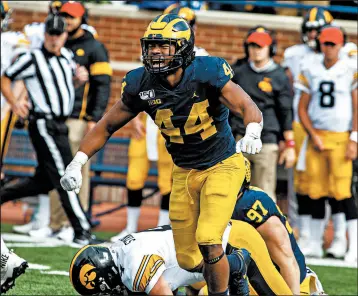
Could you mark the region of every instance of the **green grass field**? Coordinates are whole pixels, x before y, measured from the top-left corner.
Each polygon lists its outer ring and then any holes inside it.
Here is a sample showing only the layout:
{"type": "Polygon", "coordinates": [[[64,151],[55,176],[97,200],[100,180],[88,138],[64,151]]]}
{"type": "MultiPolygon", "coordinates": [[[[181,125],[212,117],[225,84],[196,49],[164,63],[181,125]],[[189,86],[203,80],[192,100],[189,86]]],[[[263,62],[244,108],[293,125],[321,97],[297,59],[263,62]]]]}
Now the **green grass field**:
{"type": "MultiPolygon", "coordinates": [[[[68,271],[70,262],[77,250],[69,247],[43,247],[39,248],[33,247],[17,247],[13,250],[20,256],[27,259],[30,263],[50,266],[50,269],[44,270],[27,269],[26,273],[16,280],[16,286],[5,295],[77,295],[70,283],[69,276],[48,274],[48,272],[55,271],[68,271]]],[[[358,295],[357,280],[357,269],[349,268],[314,266],[310,266],[318,275],[326,292],[330,295],[358,295]]],[[[97,232],[96,234],[99,238],[106,239],[114,235],[113,233],[103,232],[97,232]]],[[[11,225],[5,224],[1,224],[1,232],[11,232],[11,225]]]]}

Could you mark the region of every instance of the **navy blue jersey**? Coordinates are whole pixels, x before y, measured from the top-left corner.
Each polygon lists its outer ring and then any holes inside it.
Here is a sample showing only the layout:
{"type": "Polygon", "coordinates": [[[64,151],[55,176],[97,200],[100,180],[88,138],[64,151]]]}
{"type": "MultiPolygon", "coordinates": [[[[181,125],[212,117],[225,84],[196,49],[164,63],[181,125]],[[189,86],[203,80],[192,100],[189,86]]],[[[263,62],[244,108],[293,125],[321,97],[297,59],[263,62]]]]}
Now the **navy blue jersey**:
{"type": "Polygon", "coordinates": [[[123,79],[122,90],[122,101],[134,114],[144,111],[151,117],[159,128],[166,141],[166,146],[175,164],[183,168],[204,170],[229,157],[235,153],[235,142],[228,121],[229,109],[219,101],[221,90],[234,74],[227,62],[223,58],[205,56],[196,58],[185,70],[181,80],[177,86],[171,88],[157,76],[149,73],[142,67],[129,72],[123,79]]]}
{"type": "Polygon", "coordinates": [[[250,186],[250,189],[245,191],[242,197],[240,197],[236,203],[232,219],[244,221],[250,224],[256,228],[266,222],[269,218],[273,216],[277,216],[288,231],[289,236],[293,252],[300,269],[300,278],[301,284],[306,276],[306,267],[305,260],[304,256],[299,248],[295,238],[291,227],[287,219],[283,214],[280,209],[277,205],[265,192],[258,188],[250,186]]]}

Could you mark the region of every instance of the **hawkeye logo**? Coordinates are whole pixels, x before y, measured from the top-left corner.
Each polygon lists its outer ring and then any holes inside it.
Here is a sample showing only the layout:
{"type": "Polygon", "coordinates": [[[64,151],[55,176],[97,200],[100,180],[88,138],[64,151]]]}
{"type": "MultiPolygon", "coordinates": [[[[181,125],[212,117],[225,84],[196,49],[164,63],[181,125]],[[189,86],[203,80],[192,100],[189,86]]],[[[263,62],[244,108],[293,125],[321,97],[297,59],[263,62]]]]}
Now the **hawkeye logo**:
{"type": "Polygon", "coordinates": [[[156,98],[155,97],[155,93],[153,89],[150,90],[141,92],[140,91],[139,95],[142,100],[147,100],[156,98]]]}
{"type": "Polygon", "coordinates": [[[88,289],[94,289],[95,286],[94,281],[96,277],[96,272],[92,269],[95,269],[95,267],[89,264],[85,264],[81,269],[79,275],[81,284],[88,289]]]}
{"type": "Polygon", "coordinates": [[[262,82],[261,80],[258,85],[258,86],[261,90],[261,91],[265,92],[269,93],[267,92],[272,92],[273,88],[272,89],[271,79],[266,77],[265,77],[262,82]]]}

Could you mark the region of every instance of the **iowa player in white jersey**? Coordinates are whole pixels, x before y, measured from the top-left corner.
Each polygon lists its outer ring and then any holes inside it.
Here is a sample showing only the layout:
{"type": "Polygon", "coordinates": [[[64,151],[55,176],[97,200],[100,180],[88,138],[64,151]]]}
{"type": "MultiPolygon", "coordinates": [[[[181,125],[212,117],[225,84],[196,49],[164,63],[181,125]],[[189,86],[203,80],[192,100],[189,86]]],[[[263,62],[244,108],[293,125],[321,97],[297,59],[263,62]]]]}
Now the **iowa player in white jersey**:
{"type": "MultiPolygon", "coordinates": [[[[292,82],[296,81],[305,63],[309,65],[311,59],[319,56],[323,59],[322,55],[319,51],[317,37],[321,28],[334,22],[334,20],[330,13],[322,8],[316,7],[309,10],[305,16],[301,28],[301,35],[302,43],[290,47],[285,50],[283,66],[286,67],[286,72],[292,82]]],[[[307,193],[307,185],[309,182],[307,175],[302,171],[294,170],[294,188],[296,193],[298,209],[298,218],[300,234],[300,238],[298,242],[304,254],[308,254],[310,251],[309,245],[311,228],[311,210],[310,199],[307,193]]],[[[298,114],[298,105],[301,94],[300,89],[294,88],[294,94],[293,111],[294,119],[293,126],[295,142],[296,155],[299,155],[300,150],[306,134],[304,129],[300,122],[298,114]]],[[[344,233],[340,230],[345,228],[345,218],[336,206],[333,199],[330,200],[332,211],[332,220],[337,234],[344,233]]],[[[335,256],[339,256],[346,245],[345,239],[342,235],[335,238],[331,246],[327,251],[335,256]]],[[[345,44],[340,51],[340,58],[350,58],[355,59],[357,56],[357,45],[351,42],[345,44]]]]}
{"type": "Polygon", "coordinates": [[[316,58],[310,60],[309,66],[302,68],[296,86],[302,93],[300,99],[298,111],[301,122],[309,136],[307,147],[302,147],[299,163],[305,171],[309,179],[307,193],[312,199],[313,220],[311,228],[313,232],[311,246],[312,251],[311,256],[322,257],[323,253],[322,247],[325,215],[324,197],[330,196],[335,198],[338,209],[345,213],[348,227],[349,241],[349,249],[344,259],[351,262],[357,260],[357,209],[354,201],[351,197],[352,163],[357,157],[358,106],[357,105],[357,64],[347,59],[339,58],[339,53],[345,42],[345,35],[339,27],[327,26],[321,30],[319,41],[324,59],[316,58]]]}
{"type": "MultiPolygon", "coordinates": [[[[151,295],[172,295],[180,287],[192,285],[198,290],[205,285],[204,279],[201,273],[195,272],[189,272],[179,267],[176,256],[172,231],[170,225],[166,225],[136,233],[129,234],[115,243],[87,246],[78,251],[70,264],[70,280],[76,291],[82,295],[99,295],[97,293],[123,295],[133,292],[139,292],[151,295]]],[[[259,233],[246,222],[232,220],[228,226],[223,236],[223,247],[230,256],[239,256],[242,269],[246,270],[250,283],[250,295],[293,295],[271,260],[265,244],[259,233]],[[246,248],[239,251],[239,247],[246,248]]],[[[236,295],[247,295],[243,294],[232,293],[236,295]]],[[[196,292],[192,288],[190,292],[196,292]]]]}

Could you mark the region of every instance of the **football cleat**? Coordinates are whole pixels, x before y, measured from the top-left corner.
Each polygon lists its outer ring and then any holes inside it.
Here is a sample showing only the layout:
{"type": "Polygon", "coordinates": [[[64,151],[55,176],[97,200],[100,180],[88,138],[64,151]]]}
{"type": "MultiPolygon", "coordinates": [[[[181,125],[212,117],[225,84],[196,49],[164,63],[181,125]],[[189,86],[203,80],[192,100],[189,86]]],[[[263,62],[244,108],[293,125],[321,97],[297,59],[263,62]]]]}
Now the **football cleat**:
{"type": "Polygon", "coordinates": [[[52,237],[53,233],[53,231],[50,227],[46,226],[36,230],[30,230],[29,233],[30,236],[36,238],[45,238],[52,237]]]}
{"type": "Polygon", "coordinates": [[[15,279],[19,277],[22,273],[23,274],[28,266],[28,264],[25,260],[21,258],[12,251],[8,252],[10,253],[1,254],[1,293],[5,293],[10,289],[15,286],[15,279]]]}
{"type": "Polygon", "coordinates": [[[28,223],[23,225],[17,225],[13,226],[13,231],[20,234],[29,234],[30,231],[35,230],[39,230],[41,228],[40,224],[36,221],[32,221],[28,223]]]}
{"type": "Polygon", "coordinates": [[[357,263],[357,250],[349,250],[346,254],[344,258],[344,261],[348,263],[358,264],[357,263]]]}
{"type": "Polygon", "coordinates": [[[242,263],[243,268],[239,271],[232,272],[230,275],[229,284],[230,295],[234,295],[247,296],[249,295],[249,284],[247,276],[247,268],[251,260],[250,253],[245,249],[237,249],[235,248],[231,254],[235,254],[239,257],[243,264],[242,263]]]}
{"type": "Polygon", "coordinates": [[[339,258],[343,258],[345,256],[347,249],[347,241],[345,237],[341,237],[343,238],[334,238],[334,239],[331,245],[326,251],[327,257],[339,258]]]}

